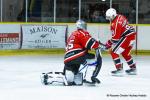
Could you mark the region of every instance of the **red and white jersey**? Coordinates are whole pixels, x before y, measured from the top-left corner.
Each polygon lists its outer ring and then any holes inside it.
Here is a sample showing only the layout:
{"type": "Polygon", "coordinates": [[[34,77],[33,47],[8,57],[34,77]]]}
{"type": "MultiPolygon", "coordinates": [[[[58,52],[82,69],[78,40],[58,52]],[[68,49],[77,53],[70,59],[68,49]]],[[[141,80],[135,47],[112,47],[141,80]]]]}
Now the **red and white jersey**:
{"type": "Polygon", "coordinates": [[[117,43],[122,37],[126,36],[135,35],[136,32],[135,31],[132,25],[131,27],[128,22],[128,21],[125,16],[119,14],[114,18],[116,19],[113,19],[112,23],[111,21],[111,28],[110,26],[112,34],[112,38],[105,44],[108,45],[112,45],[113,43],[117,43]]]}
{"type": "Polygon", "coordinates": [[[66,51],[64,59],[64,63],[65,63],[67,62],[75,59],[86,54],[87,53],[89,49],[93,49],[93,48],[95,49],[99,47],[99,42],[97,41],[93,38],[91,36],[86,30],[79,29],[73,32],[72,33],[67,40],[66,51]]]}

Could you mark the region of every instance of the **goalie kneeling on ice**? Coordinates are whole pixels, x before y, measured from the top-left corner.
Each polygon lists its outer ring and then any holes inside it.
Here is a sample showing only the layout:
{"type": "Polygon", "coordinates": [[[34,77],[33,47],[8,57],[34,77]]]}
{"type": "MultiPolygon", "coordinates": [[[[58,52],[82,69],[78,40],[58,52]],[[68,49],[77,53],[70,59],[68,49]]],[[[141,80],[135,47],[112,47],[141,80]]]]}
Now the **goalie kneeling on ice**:
{"type": "MultiPolygon", "coordinates": [[[[96,61],[93,62],[95,63],[91,63],[91,62],[84,65],[85,64],[81,64],[79,70],[80,71],[76,74],[75,75],[72,71],[66,70],[65,74],[65,76],[63,72],[52,72],[44,73],[43,77],[42,78],[42,83],[44,83],[46,85],[51,84],[55,82],[62,83],[65,85],[70,85],[71,81],[72,83],[73,81],[74,85],[81,85],[83,84],[83,80],[87,80],[88,82],[92,82],[91,78],[93,77],[96,78],[100,71],[102,64],[102,60],[101,51],[100,49],[96,49],[96,61]],[[47,77],[44,77],[45,76],[47,77]]],[[[97,81],[97,83],[101,83],[99,82],[97,81]]],[[[87,62],[89,62],[88,60],[87,62]]]]}

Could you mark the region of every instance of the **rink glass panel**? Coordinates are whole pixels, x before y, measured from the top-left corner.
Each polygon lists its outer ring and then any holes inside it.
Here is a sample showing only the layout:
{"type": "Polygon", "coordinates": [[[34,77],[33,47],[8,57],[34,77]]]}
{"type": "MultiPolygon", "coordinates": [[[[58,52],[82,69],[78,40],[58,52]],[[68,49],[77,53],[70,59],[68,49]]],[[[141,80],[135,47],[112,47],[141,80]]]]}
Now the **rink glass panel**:
{"type": "Polygon", "coordinates": [[[74,22],[78,19],[81,18],[88,22],[93,23],[107,23],[109,22],[105,20],[105,11],[111,6],[115,8],[119,13],[123,14],[128,18],[130,23],[135,24],[136,22],[136,12],[137,14],[136,7],[136,2],[138,1],[138,22],[141,24],[149,24],[150,22],[150,0],[12,0],[4,0],[0,0],[0,16],[1,22],[74,22]],[[80,6],[78,5],[81,4],[80,6]]]}

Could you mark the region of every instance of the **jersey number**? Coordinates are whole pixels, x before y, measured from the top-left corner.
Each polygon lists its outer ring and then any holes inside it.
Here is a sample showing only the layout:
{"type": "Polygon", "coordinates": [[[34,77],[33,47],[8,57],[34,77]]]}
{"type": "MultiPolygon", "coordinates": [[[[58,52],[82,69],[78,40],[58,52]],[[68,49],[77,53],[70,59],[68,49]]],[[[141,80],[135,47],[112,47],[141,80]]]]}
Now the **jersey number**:
{"type": "Polygon", "coordinates": [[[70,40],[69,44],[67,45],[66,50],[72,49],[74,45],[73,44],[74,40],[70,40]]]}

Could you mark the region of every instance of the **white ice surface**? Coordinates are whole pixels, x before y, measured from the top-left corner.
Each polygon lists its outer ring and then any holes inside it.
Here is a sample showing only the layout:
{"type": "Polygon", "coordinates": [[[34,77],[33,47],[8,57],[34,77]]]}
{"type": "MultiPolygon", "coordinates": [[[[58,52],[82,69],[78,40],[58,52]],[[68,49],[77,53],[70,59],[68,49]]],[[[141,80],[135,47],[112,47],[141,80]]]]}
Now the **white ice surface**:
{"type": "MultiPolygon", "coordinates": [[[[62,71],[63,69],[63,56],[1,56],[0,59],[0,100],[150,100],[150,56],[138,56],[134,57],[134,58],[137,63],[137,69],[138,75],[134,76],[124,75],[123,77],[119,77],[111,76],[110,71],[114,70],[115,69],[112,61],[110,56],[104,56],[103,59],[103,63],[102,68],[98,77],[101,81],[101,84],[94,86],[44,86],[40,81],[40,76],[42,72],[55,71],[62,71]]],[[[124,69],[128,69],[128,65],[124,64],[124,69]]],[[[123,59],[122,61],[125,63],[123,59]]]]}

